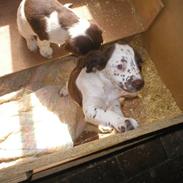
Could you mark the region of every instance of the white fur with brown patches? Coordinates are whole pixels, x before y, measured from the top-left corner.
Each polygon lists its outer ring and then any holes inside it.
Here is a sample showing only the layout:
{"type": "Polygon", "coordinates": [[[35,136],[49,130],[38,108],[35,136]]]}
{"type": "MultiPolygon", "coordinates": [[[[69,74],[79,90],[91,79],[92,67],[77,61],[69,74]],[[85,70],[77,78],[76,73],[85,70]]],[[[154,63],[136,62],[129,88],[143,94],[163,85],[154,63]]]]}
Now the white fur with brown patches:
{"type": "MultiPolygon", "coordinates": [[[[39,35],[36,34],[33,30],[26,17],[25,12],[25,4],[27,0],[22,0],[18,9],[17,14],[17,24],[19,32],[20,33],[22,37],[24,37],[27,43],[27,46],[30,51],[36,51],[39,46],[40,53],[43,57],[50,58],[51,58],[53,52],[50,46],[50,43],[54,43],[59,45],[63,45],[64,43],[70,39],[76,38],[80,36],[84,36],[90,39],[90,38],[86,33],[87,29],[91,26],[88,20],[82,19],[78,19],[79,23],[73,23],[73,25],[67,28],[68,29],[63,28],[60,22],[61,22],[57,11],[52,11],[49,15],[45,16],[43,20],[45,21],[45,29],[47,30],[40,30],[40,32],[45,32],[48,36],[47,44],[41,43],[41,41],[46,41],[44,40],[39,39],[39,35]]],[[[64,11],[71,11],[70,6],[72,5],[70,4],[66,4],[63,8],[67,9],[64,11]]],[[[74,50],[80,50],[78,49],[71,49],[74,50]]],[[[78,45],[73,45],[76,46],[80,46],[78,45]]],[[[92,44],[94,43],[89,43],[92,44]]]]}
{"type": "Polygon", "coordinates": [[[86,30],[90,27],[90,24],[87,20],[81,19],[80,20],[77,24],[76,22],[71,28],[70,27],[68,31],[71,38],[74,38],[78,36],[78,35],[87,36],[86,34],[86,30]]]}
{"type": "MultiPolygon", "coordinates": [[[[82,69],[76,80],[76,84],[82,95],[82,105],[83,111],[85,115],[86,121],[97,125],[108,126],[116,129],[117,131],[122,132],[129,130],[134,129],[138,127],[138,123],[135,119],[131,118],[126,118],[123,114],[121,110],[120,102],[119,98],[132,95],[143,87],[143,80],[138,67],[135,60],[135,55],[133,50],[130,46],[126,45],[115,44],[115,47],[112,54],[103,70],[94,72],[87,73],[85,68],[82,69]],[[138,86],[137,89],[130,87],[126,87],[125,84],[130,76],[133,76],[133,82],[137,80],[141,80],[141,86],[138,86]],[[123,65],[119,67],[119,64],[125,64],[123,65]]],[[[128,84],[130,85],[130,81],[128,84]]]]}
{"type": "Polygon", "coordinates": [[[46,21],[46,32],[47,32],[49,36],[49,40],[53,43],[62,45],[63,43],[64,45],[65,39],[66,41],[69,37],[68,32],[63,28],[61,26],[59,22],[58,13],[55,11],[53,11],[50,15],[49,17],[45,17],[46,21]],[[63,36],[60,36],[61,35],[63,36]]]}
{"type": "Polygon", "coordinates": [[[24,8],[26,0],[23,0],[20,5],[18,9],[17,16],[17,23],[19,32],[25,39],[27,43],[27,46],[30,51],[36,51],[37,47],[39,47],[40,51],[40,53],[43,57],[50,58],[52,57],[53,51],[51,47],[50,48],[50,43],[60,44],[60,45],[64,44],[65,40],[69,38],[68,32],[63,29],[59,23],[58,14],[56,11],[52,12],[49,17],[45,17],[46,23],[46,32],[48,33],[49,37],[50,40],[48,41],[41,41],[36,34],[32,29],[25,15],[24,8]],[[36,36],[38,40],[36,40],[34,36],[36,36]]]}

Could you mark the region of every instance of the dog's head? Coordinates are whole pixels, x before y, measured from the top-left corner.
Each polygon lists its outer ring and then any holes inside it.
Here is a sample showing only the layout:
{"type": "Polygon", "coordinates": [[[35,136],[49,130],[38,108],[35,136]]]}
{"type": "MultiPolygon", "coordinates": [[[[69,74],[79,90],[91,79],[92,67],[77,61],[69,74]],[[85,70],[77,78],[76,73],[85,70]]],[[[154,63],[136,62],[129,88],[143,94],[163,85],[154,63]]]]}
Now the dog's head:
{"type": "Polygon", "coordinates": [[[134,50],[133,48],[128,45],[115,44],[115,47],[113,52],[106,66],[106,71],[107,73],[110,77],[112,81],[124,90],[128,92],[136,92],[140,90],[144,85],[144,81],[141,75],[140,69],[141,70],[140,66],[142,62],[140,57],[139,56],[134,50]]]}
{"type": "Polygon", "coordinates": [[[139,54],[133,50],[132,46],[115,43],[113,46],[103,50],[104,51],[97,51],[91,52],[87,54],[85,64],[86,68],[86,72],[96,72],[96,70],[103,70],[106,75],[106,77],[110,78],[111,82],[128,92],[136,92],[140,90],[143,86],[144,85],[144,81],[141,74],[141,68],[142,60],[139,54]]]}
{"type": "Polygon", "coordinates": [[[102,30],[96,24],[87,22],[82,23],[78,23],[70,29],[71,38],[70,39],[66,41],[65,46],[66,49],[77,54],[85,54],[91,50],[94,50],[99,49],[103,41],[102,32],[102,30]],[[83,28],[82,27],[86,28],[87,29],[83,32],[82,30],[78,30],[83,28]],[[74,36],[73,34],[74,32],[74,36]]]}

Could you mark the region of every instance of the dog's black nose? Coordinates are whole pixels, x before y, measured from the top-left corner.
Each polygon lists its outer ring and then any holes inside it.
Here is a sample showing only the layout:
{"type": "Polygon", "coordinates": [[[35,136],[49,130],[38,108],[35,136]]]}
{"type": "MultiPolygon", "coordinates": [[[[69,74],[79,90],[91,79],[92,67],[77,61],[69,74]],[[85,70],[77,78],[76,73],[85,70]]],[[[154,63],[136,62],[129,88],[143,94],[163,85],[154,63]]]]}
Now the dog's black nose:
{"type": "Polygon", "coordinates": [[[136,90],[140,90],[144,85],[144,80],[142,79],[137,79],[133,81],[132,80],[132,85],[136,90]]]}

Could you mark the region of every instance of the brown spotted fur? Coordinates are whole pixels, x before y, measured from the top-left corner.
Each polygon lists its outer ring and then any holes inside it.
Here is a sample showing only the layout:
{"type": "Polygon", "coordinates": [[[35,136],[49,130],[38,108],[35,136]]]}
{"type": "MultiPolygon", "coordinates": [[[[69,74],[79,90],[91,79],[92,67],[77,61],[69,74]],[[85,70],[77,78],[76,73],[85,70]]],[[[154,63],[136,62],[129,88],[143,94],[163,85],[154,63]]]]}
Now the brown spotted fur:
{"type": "Polygon", "coordinates": [[[67,29],[75,23],[77,23],[79,18],[70,10],[62,5],[61,3],[56,0],[26,0],[25,5],[25,15],[29,23],[34,31],[39,37],[40,40],[47,40],[49,39],[48,35],[45,30],[46,30],[46,24],[45,17],[50,15],[53,11],[57,11],[59,15],[59,20],[61,27],[67,29]]]}

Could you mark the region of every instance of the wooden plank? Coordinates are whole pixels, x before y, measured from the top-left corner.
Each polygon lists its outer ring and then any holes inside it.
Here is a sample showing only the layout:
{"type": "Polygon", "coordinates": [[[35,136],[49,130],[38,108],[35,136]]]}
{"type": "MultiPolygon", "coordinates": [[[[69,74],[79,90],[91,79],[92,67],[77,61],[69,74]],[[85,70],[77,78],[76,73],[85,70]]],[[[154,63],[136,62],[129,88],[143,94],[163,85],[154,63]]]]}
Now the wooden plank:
{"type": "Polygon", "coordinates": [[[75,160],[93,153],[100,151],[118,144],[143,135],[160,130],[161,129],[165,128],[182,123],[183,121],[183,115],[181,115],[174,118],[174,119],[162,121],[155,122],[148,125],[145,125],[135,130],[122,134],[118,134],[104,138],[104,139],[97,140],[84,144],[75,147],[69,150],[65,151],[60,151],[50,154],[39,157],[37,157],[27,158],[21,161],[19,161],[14,165],[0,169],[0,180],[5,176],[10,175],[14,175],[19,174],[44,167],[48,167],[52,164],[56,165],[61,163],[62,164],[70,161],[75,160]]]}
{"type": "Polygon", "coordinates": [[[162,1],[163,0],[140,0],[142,1],[136,0],[131,0],[131,5],[134,9],[136,16],[137,20],[142,26],[145,32],[148,28],[149,28],[157,17],[157,16],[162,9],[163,7],[164,9],[164,5],[162,1]]]}
{"type": "Polygon", "coordinates": [[[1,183],[14,183],[21,182],[27,180],[28,177],[26,173],[21,173],[23,174],[18,174],[13,176],[9,175],[8,175],[3,179],[0,180],[1,183]]]}
{"type": "Polygon", "coordinates": [[[182,19],[183,15],[183,1],[179,0],[164,0],[165,7],[161,14],[159,15],[157,20],[151,27],[144,35],[144,44],[146,48],[158,70],[158,72],[161,77],[163,81],[170,90],[178,106],[183,110],[183,84],[182,80],[183,66],[182,67],[183,53],[182,49],[183,47],[183,43],[182,39],[183,27],[182,19]],[[176,26],[172,26],[172,22],[174,22],[176,26]],[[170,43],[172,44],[163,44],[166,42],[170,43]],[[164,68],[166,64],[166,69],[164,68]]]}
{"type": "Polygon", "coordinates": [[[147,140],[151,139],[156,136],[158,135],[156,134],[154,134],[139,140],[135,140],[134,142],[130,142],[126,144],[121,145],[107,149],[104,151],[97,152],[93,154],[89,155],[85,157],[82,157],[73,161],[63,164],[60,163],[59,165],[57,162],[57,166],[53,165],[51,165],[48,167],[43,167],[40,169],[35,169],[33,172],[33,174],[31,180],[36,180],[53,174],[67,169],[87,162],[92,160],[106,155],[112,153],[126,148],[141,142],[143,142],[147,140]]]}

